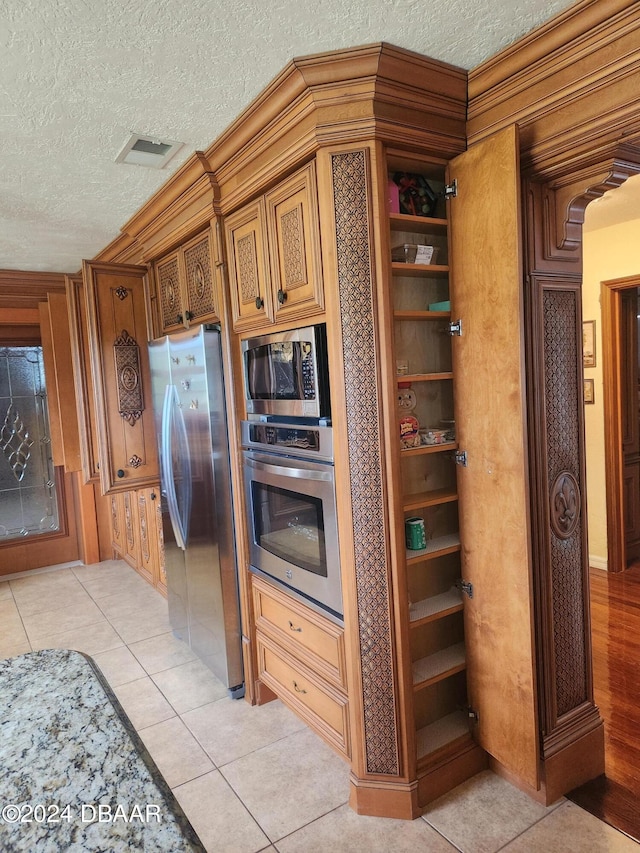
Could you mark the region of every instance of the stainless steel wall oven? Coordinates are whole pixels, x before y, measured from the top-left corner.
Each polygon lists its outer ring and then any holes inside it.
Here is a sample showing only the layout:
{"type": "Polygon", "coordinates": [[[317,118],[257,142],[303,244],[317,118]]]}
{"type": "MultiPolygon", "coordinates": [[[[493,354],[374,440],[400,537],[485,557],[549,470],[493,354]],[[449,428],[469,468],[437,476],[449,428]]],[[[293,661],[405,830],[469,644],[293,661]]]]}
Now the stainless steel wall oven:
{"type": "Polygon", "coordinates": [[[244,479],[250,545],[251,569],[294,592],[312,605],[341,618],[343,613],[337,526],[332,439],[332,428],[324,426],[250,421],[242,424],[244,479]]]}

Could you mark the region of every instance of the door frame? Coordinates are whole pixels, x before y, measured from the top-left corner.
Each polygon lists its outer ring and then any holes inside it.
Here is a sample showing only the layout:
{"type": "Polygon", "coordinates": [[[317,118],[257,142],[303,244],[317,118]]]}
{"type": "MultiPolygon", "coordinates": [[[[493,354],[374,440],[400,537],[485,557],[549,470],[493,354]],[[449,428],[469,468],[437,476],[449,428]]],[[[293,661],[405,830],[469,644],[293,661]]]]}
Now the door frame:
{"type": "Polygon", "coordinates": [[[603,391],[605,466],[607,528],[607,565],[609,571],[620,572],[626,570],[626,552],[624,510],[624,459],[622,447],[622,411],[620,403],[622,388],[622,354],[620,342],[620,334],[622,311],[622,293],[627,290],[640,287],[640,275],[601,281],[601,299],[603,354],[603,391]]]}

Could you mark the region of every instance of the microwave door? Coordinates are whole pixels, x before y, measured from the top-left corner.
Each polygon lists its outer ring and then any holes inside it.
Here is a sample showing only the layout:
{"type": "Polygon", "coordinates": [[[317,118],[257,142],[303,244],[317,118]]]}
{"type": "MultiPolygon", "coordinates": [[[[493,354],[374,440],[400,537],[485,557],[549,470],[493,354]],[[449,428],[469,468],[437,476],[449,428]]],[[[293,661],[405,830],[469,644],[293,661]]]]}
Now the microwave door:
{"type": "Polygon", "coordinates": [[[270,349],[269,345],[262,345],[248,350],[246,354],[247,395],[249,400],[255,401],[260,400],[273,400],[274,392],[275,378],[270,349]]]}
{"type": "Polygon", "coordinates": [[[186,550],[188,540],[192,493],[189,447],[185,425],[176,387],[172,385],[166,385],[162,416],[161,447],[162,480],[165,486],[168,510],[177,544],[182,550],[186,550]]]}

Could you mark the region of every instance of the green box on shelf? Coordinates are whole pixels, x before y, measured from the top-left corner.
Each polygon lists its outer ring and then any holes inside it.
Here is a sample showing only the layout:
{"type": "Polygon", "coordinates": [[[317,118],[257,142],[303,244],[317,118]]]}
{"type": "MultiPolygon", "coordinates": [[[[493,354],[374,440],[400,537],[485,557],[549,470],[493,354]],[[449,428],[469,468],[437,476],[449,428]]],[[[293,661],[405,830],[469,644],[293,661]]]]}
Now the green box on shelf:
{"type": "Polygon", "coordinates": [[[428,309],[430,311],[443,312],[447,312],[451,310],[450,300],[446,300],[448,301],[443,301],[429,304],[428,309]]]}

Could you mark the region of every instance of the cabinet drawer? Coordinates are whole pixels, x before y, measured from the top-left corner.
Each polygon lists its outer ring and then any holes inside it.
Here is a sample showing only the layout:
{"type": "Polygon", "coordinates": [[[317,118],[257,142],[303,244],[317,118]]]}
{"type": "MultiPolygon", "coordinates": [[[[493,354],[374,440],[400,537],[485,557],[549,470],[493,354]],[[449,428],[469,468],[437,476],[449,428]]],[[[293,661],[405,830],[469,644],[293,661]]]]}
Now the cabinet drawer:
{"type": "Polygon", "coordinates": [[[334,685],[346,689],[344,649],[344,630],[259,578],[253,577],[253,585],[257,628],[272,637],[279,643],[334,685]]]}
{"type": "Polygon", "coordinates": [[[268,686],[290,707],[335,748],[343,754],[349,755],[348,720],[348,705],[346,696],[327,684],[299,661],[290,655],[270,638],[258,632],[257,643],[259,677],[268,686]]]}

